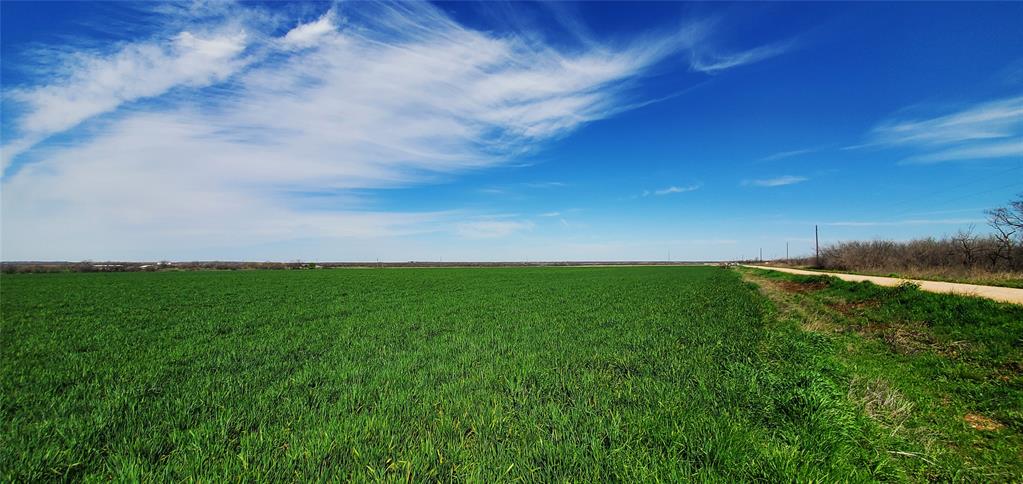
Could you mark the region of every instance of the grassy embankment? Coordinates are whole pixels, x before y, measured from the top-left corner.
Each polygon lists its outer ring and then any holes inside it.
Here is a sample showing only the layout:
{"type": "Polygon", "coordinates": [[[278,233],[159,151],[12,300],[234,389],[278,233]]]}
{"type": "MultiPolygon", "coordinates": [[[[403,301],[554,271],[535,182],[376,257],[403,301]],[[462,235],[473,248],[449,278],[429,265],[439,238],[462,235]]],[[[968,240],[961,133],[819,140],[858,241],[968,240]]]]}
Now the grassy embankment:
{"type": "Polygon", "coordinates": [[[927,293],[910,286],[887,288],[867,283],[854,283],[823,276],[798,276],[769,271],[743,269],[744,276],[758,284],[775,305],[780,319],[802,325],[807,331],[827,336],[835,348],[834,358],[849,384],[849,397],[886,432],[875,445],[900,458],[909,476],[932,480],[966,479],[984,481],[1017,481],[1023,477],[1023,307],[976,298],[927,293]]]}
{"type": "MultiPolygon", "coordinates": [[[[5,275],[0,279],[2,327],[2,375],[0,475],[4,481],[51,478],[212,479],[228,475],[264,479],[354,478],[359,479],[596,480],[765,479],[846,480],[963,477],[1003,480],[1020,474],[1020,415],[1020,335],[1019,310],[969,301],[963,326],[980,325],[972,340],[952,331],[960,355],[983,355],[982,364],[929,349],[902,354],[869,335],[838,331],[807,331],[795,308],[817,304],[818,292],[783,293],[800,304],[771,303],[735,272],[716,268],[632,267],[628,268],[565,268],[342,270],[5,275]],[[1003,427],[979,431],[961,419],[968,413],[983,425],[1003,427]],[[954,444],[965,449],[935,451],[954,444]]],[[[900,318],[883,303],[869,310],[900,318]]]]}
{"type": "Polygon", "coordinates": [[[951,271],[939,269],[891,270],[876,270],[864,269],[854,270],[820,269],[805,265],[791,264],[778,264],[782,266],[815,271],[890,277],[908,279],[939,281],[1016,288],[1023,288],[1023,274],[1018,272],[990,271],[978,269],[966,271],[951,271]]]}

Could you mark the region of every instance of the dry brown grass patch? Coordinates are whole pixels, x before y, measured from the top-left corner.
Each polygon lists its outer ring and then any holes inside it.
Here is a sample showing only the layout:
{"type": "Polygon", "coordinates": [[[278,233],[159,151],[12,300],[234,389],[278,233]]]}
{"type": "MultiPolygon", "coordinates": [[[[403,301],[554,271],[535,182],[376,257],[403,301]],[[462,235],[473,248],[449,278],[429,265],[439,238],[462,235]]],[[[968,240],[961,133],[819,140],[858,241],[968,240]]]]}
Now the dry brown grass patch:
{"type": "Polygon", "coordinates": [[[881,378],[869,379],[855,377],[850,383],[848,398],[862,408],[865,414],[878,421],[892,428],[893,435],[901,429],[911,414],[914,404],[908,400],[894,387],[887,381],[881,378]]]}
{"type": "Polygon", "coordinates": [[[936,339],[932,335],[913,324],[900,323],[870,323],[857,328],[856,332],[865,337],[881,340],[895,353],[906,355],[911,355],[926,351],[932,351],[948,358],[957,358],[970,350],[967,342],[963,341],[943,342],[936,339]]]}
{"type": "Polygon", "coordinates": [[[869,299],[868,300],[856,301],[851,302],[841,301],[832,302],[828,304],[831,308],[847,316],[855,315],[861,313],[863,310],[876,307],[880,305],[880,301],[869,299]]]}
{"type": "Polygon", "coordinates": [[[977,414],[969,413],[964,416],[964,421],[966,421],[969,426],[975,429],[983,431],[996,431],[1004,428],[1005,425],[993,419],[977,414]]]}
{"type": "Polygon", "coordinates": [[[931,336],[924,332],[909,327],[895,326],[889,326],[880,332],[880,338],[895,352],[901,354],[914,354],[933,349],[937,346],[935,341],[931,336]]]}
{"type": "MultiPolygon", "coordinates": [[[[745,279],[754,283],[759,287],[760,292],[774,302],[781,316],[791,318],[799,321],[802,328],[809,331],[822,332],[837,332],[838,326],[832,321],[832,317],[819,307],[802,303],[796,299],[808,290],[803,288],[804,284],[787,281],[777,280],[754,276],[748,273],[742,273],[745,279]]],[[[817,288],[826,286],[825,282],[817,288]]]]}
{"type": "Polygon", "coordinates": [[[793,293],[807,293],[826,288],[829,284],[825,281],[815,281],[803,283],[793,281],[784,280],[780,281],[774,281],[778,288],[786,292],[793,293]]]}

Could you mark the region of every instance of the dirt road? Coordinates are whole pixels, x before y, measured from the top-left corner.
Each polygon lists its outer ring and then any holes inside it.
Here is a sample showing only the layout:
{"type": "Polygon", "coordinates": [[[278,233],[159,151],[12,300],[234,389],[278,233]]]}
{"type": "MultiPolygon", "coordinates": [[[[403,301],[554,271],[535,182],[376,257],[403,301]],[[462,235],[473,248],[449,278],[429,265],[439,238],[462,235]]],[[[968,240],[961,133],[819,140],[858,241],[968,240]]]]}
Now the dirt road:
{"type": "Polygon", "coordinates": [[[777,267],[747,265],[747,267],[778,271],[802,275],[827,275],[854,282],[868,281],[878,285],[887,286],[897,286],[905,282],[909,282],[919,285],[922,290],[939,293],[948,293],[977,296],[1003,302],[1023,304],[1023,289],[945,282],[862,275],[803,270],[777,267]]]}

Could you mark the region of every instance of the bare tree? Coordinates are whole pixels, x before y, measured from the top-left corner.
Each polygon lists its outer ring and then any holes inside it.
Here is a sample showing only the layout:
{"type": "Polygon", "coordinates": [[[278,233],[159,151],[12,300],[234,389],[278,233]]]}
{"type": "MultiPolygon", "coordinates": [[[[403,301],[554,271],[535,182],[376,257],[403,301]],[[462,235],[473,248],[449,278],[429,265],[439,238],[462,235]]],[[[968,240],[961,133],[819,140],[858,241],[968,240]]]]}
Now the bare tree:
{"type": "Polygon", "coordinates": [[[964,230],[961,229],[951,238],[961,256],[964,267],[970,268],[974,265],[978,242],[978,238],[974,233],[974,227],[972,224],[968,229],[964,230]]]}
{"type": "Polygon", "coordinates": [[[1008,266],[1013,269],[1017,268],[1020,262],[1016,257],[1016,253],[1023,244],[1023,194],[1018,194],[1017,199],[1012,201],[1005,207],[1001,207],[987,211],[989,225],[994,229],[994,236],[998,242],[998,246],[994,254],[995,260],[1005,260],[1008,266]]]}

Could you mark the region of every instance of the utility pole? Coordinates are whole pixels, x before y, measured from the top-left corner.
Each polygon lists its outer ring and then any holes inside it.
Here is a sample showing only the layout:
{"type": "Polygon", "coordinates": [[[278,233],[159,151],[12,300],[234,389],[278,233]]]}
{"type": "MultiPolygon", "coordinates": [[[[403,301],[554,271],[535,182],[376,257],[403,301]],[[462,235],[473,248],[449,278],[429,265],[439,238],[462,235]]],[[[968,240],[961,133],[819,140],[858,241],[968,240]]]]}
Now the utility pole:
{"type": "Polygon", "coordinates": [[[818,227],[819,226],[815,225],[815,266],[820,267],[819,260],[819,234],[818,227]]]}
{"type": "Polygon", "coordinates": [[[759,250],[759,257],[758,261],[761,262],[763,262],[763,259],[762,246],[759,250]]]}
{"type": "Polygon", "coordinates": [[[786,241],[786,260],[790,259],[789,258],[789,243],[790,242],[786,241]]]}
{"type": "Polygon", "coordinates": [[[668,262],[671,262],[671,257],[670,246],[667,250],[668,258],[668,262]]]}

